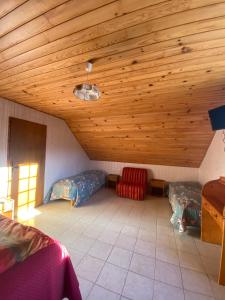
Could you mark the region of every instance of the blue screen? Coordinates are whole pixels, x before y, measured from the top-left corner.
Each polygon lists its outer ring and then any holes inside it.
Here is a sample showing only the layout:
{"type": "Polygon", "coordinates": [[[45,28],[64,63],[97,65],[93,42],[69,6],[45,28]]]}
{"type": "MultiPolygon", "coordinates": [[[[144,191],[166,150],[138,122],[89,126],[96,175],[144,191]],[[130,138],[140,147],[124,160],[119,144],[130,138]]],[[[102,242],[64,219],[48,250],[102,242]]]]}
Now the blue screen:
{"type": "Polygon", "coordinates": [[[215,130],[225,129],[225,105],[208,111],[211,122],[212,129],[215,130]]]}

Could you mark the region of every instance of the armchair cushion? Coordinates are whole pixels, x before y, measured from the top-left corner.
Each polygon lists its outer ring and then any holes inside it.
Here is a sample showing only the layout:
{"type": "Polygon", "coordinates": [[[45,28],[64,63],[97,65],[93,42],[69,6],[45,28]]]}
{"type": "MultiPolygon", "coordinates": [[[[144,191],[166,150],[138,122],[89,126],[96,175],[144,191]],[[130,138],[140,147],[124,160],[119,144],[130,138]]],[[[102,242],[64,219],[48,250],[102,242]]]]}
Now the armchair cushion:
{"type": "Polygon", "coordinates": [[[123,170],[121,179],[117,184],[116,190],[118,195],[121,197],[124,197],[133,199],[138,200],[142,200],[144,199],[147,187],[147,170],[138,168],[129,168],[125,167],[123,170]]]}

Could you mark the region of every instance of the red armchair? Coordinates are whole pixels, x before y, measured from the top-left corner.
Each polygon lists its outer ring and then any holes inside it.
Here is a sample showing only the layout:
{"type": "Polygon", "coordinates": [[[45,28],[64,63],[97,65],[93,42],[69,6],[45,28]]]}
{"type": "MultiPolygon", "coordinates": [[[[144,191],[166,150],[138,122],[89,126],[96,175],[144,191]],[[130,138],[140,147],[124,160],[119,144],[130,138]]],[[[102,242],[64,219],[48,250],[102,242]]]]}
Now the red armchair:
{"type": "Polygon", "coordinates": [[[134,168],[127,167],[123,168],[122,176],[121,180],[117,183],[116,189],[118,196],[132,199],[137,200],[144,200],[147,188],[147,171],[146,169],[134,168]]]}

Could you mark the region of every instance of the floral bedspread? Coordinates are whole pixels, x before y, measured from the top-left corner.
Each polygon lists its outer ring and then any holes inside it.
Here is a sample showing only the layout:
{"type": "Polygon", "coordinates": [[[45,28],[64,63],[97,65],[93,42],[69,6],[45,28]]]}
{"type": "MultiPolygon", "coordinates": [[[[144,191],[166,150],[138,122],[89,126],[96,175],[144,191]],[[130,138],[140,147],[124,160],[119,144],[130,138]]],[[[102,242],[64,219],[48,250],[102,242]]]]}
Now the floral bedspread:
{"type": "Polygon", "coordinates": [[[25,260],[26,258],[40,250],[55,242],[49,237],[35,228],[23,225],[1,215],[0,216],[0,274],[4,272],[10,268],[17,263],[25,260]]]}
{"type": "Polygon", "coordinates": [[[201,210],[201,194],[202,186],[197,182],[174,182],[169,184],[169,200],[172,207],[173,213],[171,219],[171,223],[178,227],[180,232],[184,232],[187,226],[195,226],[200,227],[201,222],[200,218],[201,210]]]}
{"type": "Polygon", "coordinates": [[[105,184],[105,172],[98,170],[89,170],[68,178],[62,179],[53,184],[44,201],[46,203],[50,201],[58,199],[62,199],[74,201],[74,206],[78,207],[79,206],[87,201],[90,197],[92,195],[98,190],[105,184]]]}

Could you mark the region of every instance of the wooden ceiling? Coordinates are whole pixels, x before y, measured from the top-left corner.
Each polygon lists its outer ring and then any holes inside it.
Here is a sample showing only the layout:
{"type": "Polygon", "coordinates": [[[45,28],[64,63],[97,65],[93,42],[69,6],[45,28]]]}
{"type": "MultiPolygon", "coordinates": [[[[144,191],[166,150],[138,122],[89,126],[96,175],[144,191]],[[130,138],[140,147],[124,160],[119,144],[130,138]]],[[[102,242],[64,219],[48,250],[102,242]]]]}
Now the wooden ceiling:
{"type": "Polygon", "coordinates": [[[82,0],[0,0],[0,96],[64,119],[68,124],[90,159],[195,167],[199,167],[213,136],[207,114],[208,109],[225,104],[225,1],[213,0],[82,0]],[[102,93],[101,100],[92,102],[83,102],[73,96],[74,85],[86,82],[85,63],[88,59],[94,61],[94,69],[88,80],[98,85],[102,93]]]}

